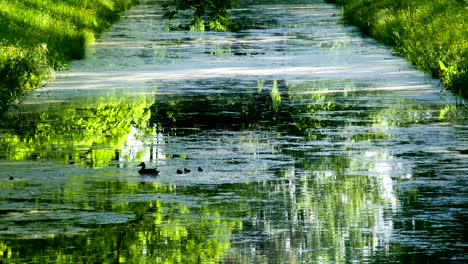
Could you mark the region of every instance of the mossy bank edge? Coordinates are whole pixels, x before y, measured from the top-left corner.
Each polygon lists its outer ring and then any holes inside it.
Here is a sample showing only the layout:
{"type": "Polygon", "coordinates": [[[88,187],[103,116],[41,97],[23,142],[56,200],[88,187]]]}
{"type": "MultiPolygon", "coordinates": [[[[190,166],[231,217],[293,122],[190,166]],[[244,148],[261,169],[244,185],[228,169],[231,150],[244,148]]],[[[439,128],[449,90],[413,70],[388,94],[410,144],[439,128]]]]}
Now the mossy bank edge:
{"type": "Polygon", "coordinates": [[[468,96],[468,0],[326,0],[326,2],[340,4],[343,8],[343,16],[346,21],[359,27],[365,35],[369,35],[380,42],[393,46],[395,51],[421,70],[440,80],[448,89],[459,95],[468,96]]]}
{"type": "Polygon", "coordinates": [[[53,71],[65,68],[70,60],[81,59],[85,56],[85,49],[86,45],[93,42],[97,35],[110,27],[112,23],[119,19],[122,11],[126,10],[140,1],[136,0],[1,0],[0,5],[0,119],[4,115],[8,108],[22,98],[29,92],[35,89],[46,79],[50,77],[53,71]]]}

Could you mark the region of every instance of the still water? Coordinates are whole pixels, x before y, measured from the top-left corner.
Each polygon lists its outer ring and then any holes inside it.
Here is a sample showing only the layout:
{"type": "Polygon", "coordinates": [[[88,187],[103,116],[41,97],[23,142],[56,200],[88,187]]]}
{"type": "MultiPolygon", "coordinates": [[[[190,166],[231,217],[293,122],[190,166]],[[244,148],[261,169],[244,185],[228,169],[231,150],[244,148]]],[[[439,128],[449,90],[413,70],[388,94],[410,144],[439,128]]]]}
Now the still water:
{"type": "Polygon", "coordinates": [[[438,82],[415,70],[390,50],[359,34],[357,30],[340,22],[340,9],[317,0],[296,1],[243,1],[233,13],[233,20],[243,21],[244,29],[238,32],[191,32],[178,29],[178,21],[163,21],[159,2],[147,1],[131,10],[89,49],[87,59],[73,62],[70,70],[59,73],[55,81],[31,94],[17,110],[13,110],[0,135],[0,261],[7,263],[385,263],[463,263],[467,261],[468,186],[465,180],[468,170],[468,111],[463,100],[443,91],[438,82]],[[139,176],[136,166],[142,161],[161,170],[159,176],[139,176]],[[190,173],[176,174],[182,168],[191,169],[190,173]]]}

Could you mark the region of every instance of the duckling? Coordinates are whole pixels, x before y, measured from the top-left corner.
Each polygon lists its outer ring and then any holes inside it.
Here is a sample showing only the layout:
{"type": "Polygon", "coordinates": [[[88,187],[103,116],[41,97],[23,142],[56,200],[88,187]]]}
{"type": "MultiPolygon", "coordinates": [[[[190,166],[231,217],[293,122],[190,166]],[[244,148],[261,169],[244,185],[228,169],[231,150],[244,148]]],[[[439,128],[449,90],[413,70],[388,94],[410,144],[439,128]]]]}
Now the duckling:
{"type": "Polygon", "coordinates": [[[189,173],[192,171],[190,169],[184,168],[184,173],[189,173]]]}
{"type": "Polygon", "coordinates": [[[160,171],[157,169],[147,169],[145,168],[146,166],[144,162],[142,162],[137,166],[139,167],[143,167],[137,172],[140,174],[150,174],[155,175],[159,174],[160,171]]]}
{"type": "Polygon", "coordinates": [[[198,171],[201,172],[203,172],[203,169],[200,167],[198,167],[198,171]]]}

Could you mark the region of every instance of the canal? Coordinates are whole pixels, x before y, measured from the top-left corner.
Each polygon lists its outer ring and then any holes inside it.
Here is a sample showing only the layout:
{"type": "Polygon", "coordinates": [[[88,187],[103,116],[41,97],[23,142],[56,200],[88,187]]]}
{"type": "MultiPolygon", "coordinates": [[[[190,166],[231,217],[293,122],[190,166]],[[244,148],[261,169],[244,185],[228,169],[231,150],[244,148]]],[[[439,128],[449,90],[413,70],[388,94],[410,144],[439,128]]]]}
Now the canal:
{"type": "Polygon", "coordinates": [[[340,21],[341,9],[318,0],[269,1],[245,1],[232,12],[233,19],[244,23],[240,32],[192,32],[181,29],[179,20],[166,21],[159,1],[145,1],[124,14],[124,18],[89,47],[86,59],[72,62],[69,69],[58,73],[55,80],[31,94],[17,109],[12,109],[0,132],[0,262],[9,263],[414,263],[467,263],[468,188],[466,178],[468,170],[468,111],[464,100],[444,91],[439,82],[416,70],[391,50],[360,34],[357,29],[340,21]],[[139,176],[137,165],[142,162],[161,171],[157,176],[139,176]],[[191,172],[178,174],[185,168],[191,172]]]}

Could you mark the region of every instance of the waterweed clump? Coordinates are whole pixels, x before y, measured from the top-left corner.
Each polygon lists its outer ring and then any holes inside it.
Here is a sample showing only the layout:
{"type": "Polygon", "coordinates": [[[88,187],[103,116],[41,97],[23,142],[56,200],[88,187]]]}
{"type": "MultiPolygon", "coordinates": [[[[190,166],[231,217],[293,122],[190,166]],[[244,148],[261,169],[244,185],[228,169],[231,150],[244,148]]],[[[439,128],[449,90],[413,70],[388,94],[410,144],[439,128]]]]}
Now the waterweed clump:
{"type": "Polygon", "coordinates": [[[370,35],[379,41],[394,47],[397,53],[407,58],[407,60],[421,70],[440,80],[447,88],[458,94],[468,96],[468,30],[468,1],[461,0],[337,0],[327,0],[343,5],[343,16],[347,21],[360,27],[363,33],[370,35]]]}

